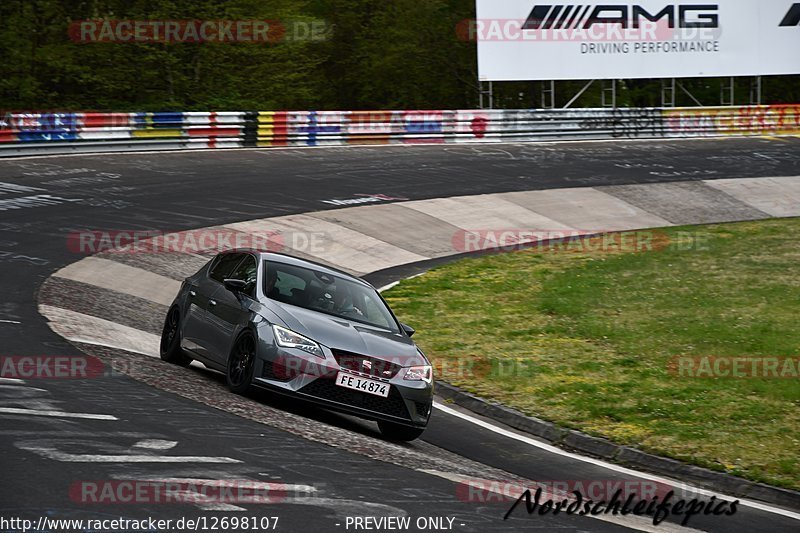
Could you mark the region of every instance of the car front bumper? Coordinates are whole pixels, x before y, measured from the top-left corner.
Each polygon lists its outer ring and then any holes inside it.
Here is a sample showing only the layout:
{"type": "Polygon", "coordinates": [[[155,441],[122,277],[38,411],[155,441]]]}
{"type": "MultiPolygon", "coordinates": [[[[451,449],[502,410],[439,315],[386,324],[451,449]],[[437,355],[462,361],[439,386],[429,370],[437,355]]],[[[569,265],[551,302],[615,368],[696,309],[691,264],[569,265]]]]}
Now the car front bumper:
{"type": "Polygon", "coordinates": [[[403,380],[404,369],[390,379],[382,379],[343,368],[330,356],[324,360],[296,349],[285,349],[262,342],[254,371],[253,385],[314,403],[322,407],[347,413],[371,420],[381,420],[419,428],[426,427],[432,410],[433,394],[433,383],[403,380]],[[383,382],[391,386],[388,398],[336,385],[336,377],[340,371],[364,378],[383,382]]]}

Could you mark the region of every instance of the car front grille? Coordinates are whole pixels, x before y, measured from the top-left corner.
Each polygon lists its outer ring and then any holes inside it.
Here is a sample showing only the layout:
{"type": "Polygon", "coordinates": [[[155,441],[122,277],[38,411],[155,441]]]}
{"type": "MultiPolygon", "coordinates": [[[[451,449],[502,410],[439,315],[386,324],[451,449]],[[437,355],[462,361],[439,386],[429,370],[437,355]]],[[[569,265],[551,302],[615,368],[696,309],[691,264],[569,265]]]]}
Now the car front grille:
{"type": "Polygon", "coordinates": [[[390,392],[387,398],[349,389],[335,385],[334,379],[320,378],[302,388],[298,392],[322,399],[331,401],[387,415],[407,419],[411,418],[402,397],[395,387],[390,386],[390,392]]]}
{"type": "Polygon", "coordinates": [[[332,350],[334,356],[339,366],[345,369],[364,374],[377,378],[387,380],[392,378],[399,372],[402,367],[401,365],[373,357],[339,350],[332,350]]]}

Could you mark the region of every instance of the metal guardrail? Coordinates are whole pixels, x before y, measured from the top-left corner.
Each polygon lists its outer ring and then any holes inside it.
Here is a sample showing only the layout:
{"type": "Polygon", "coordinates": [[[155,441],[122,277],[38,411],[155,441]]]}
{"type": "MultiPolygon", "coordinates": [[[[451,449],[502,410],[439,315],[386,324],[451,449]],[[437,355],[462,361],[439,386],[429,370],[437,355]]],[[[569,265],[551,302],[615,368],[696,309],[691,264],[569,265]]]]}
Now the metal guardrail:
{"type": "Polygon", "coordinates": [[[701,108],[641,108],[542,110],[478,110],[223,112],[115,113],[8,113],[0,122],[0,156],[122,151],[212,149],[251,147],[341,146],[345,145],[522,142],[565,140],[643,139],[692,137],[800,134],[800,105],[701,108]]]}

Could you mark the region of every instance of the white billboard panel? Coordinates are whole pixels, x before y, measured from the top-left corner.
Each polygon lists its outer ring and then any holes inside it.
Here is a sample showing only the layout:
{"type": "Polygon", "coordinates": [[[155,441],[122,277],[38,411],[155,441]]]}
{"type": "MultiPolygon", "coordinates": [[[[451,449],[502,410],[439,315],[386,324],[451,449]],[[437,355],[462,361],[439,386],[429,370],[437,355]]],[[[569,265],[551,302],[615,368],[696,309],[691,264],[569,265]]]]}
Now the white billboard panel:
{"type": "Polygon", "coordinates": [[[705,1],[636,0],[600,0],[592,4],[568,0],[477,0],[477,19],[470,24],[469,37],[478,42],[479,78],[485,81],[699,77],[800,74],[800,3],[789,0],[729,0],[705,1]]]}

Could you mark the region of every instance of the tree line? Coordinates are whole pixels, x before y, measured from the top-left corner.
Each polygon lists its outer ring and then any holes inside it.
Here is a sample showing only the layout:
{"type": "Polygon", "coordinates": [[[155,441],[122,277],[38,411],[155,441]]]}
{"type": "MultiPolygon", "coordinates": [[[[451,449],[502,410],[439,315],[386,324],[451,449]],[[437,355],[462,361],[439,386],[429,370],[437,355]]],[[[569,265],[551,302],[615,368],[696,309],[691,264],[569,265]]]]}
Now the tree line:
{"type": "MultiPolygon", "coordinates": [[[[477,81],[476,44],[464,38],[463,21],[475,18],[475,0],[1,0],[0,9],[0,110],[87,110],[108,111],[338,109],[450,109],[478,107],[480,86],[477,81]],[[136,29],[119,24],[124,21],[173,21],[184,29],[189,21],[242,21],[268,21],[270,28],[267,40],[246,39],[202,42],[146,42],[118,39],[136,29]],[[107,21],[93,28],[90,21],[107,21]]],[[[541,106],[543,85],[537,81],[494,84],[495,107],[528,108],[541,106]]],[[[654,106],[661,104],[658,81],[622,80],[619,84],[619,105],[654,106]]],[[[774,77],[764,81],[765,103],[800,102],[800,77],[774,77]]],[[[684,83],[705,106],[719,103],[719,80],[688,80],[684,83]]],[[[585,82],[558,82],[555,103],[562,106],[585,82]]],[[[587,91],[575,106],[600,106],[600,89],[587,91]]],[[[749,95],[745,80],[739,80],[738,99],[746,104],[749,95]]],[[[692,104],[682,91],[677,103],[692,104]]]]}

